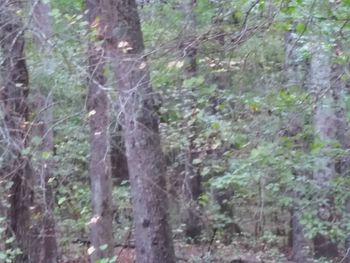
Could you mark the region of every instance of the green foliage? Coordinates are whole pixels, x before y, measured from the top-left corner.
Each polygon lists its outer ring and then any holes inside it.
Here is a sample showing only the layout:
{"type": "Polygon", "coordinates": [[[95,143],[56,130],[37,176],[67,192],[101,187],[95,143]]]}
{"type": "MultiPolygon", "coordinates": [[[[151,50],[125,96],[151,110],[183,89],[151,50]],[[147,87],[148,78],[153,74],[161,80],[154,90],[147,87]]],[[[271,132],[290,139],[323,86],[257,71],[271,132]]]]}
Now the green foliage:
{"type": "MultiPolygon", "coordinates": [[[[167,156],[173,154],[168,162],[168,183],[171,187],[172,176],[180,182],[187,166],[186,153],[191,140],[191,150],[196,155],[189,164],[198,169],[203,185],[203,191],[199,201],[208,228],[204,239],[210,239],[210,229],[218,228],[218,239],[223,239],[227,226],[233,223],[241,225],[248,238],[257,235],[261,243],[271,245],[277,239],[275,226],[268,225],[274,211],[284,221],[289,221],[287,210],[293,207],[300,208],[302,221],[307,237],[311,238],[320,233],[343,242],[350,230],[348,213],[344,208],[350,197],[348,176],[336,176],[327,190],[319,189],[312,175],[315,169],[315,161],[324,153],[338,163],[342,163],[348,154],[348,149],[343,149],[339,142],[321,140],[315,133],[313,127],[313,116],[317,102],[313,98],[313,94],[304,87],[308,80],[293,87],[286,87],[284,69],[285,56],[284,35],[287,31],[293,31],[298,42],[295,46],[298,63],[306,67],[312,55],[312,35],[320,32],[324,39],[322,44],[330,51],[339,48],[333,53],[332,62],[345,67],[349,62],[349,0],[337,1],[334,7],[330,7],[328,2],[303,0],[245,1],[213,1],[207,0],[197,1],[193,11],[197,25],[191,38],[195,39],[197,71],[190,79],[185,76],[185,53],[182,46],[187,21],[180,1],[152,1],[140,10],[142,27],[153,87],[163,98],[160,127],[163,149],[167,156]],[[213,189],[233,189],[234,193],[226,204],[233,211],[230,215],[223,213],[212,193],[213,189]],[[320,205],[326,206],[329,194],[334,196],[336,220],[332,223],[319,219],[318,213],[320,205]],[[290,132],[292,114],[296,115],[301,126],[294,132],[290,132]],[[262,234],[255,230],[260,225],[262,234]],[[259,216],[267,218],[264,223],[259,216]],[[317,27],[312,27],[313,20],[317,27]]],[[[53,24],[53,33],[47,44],[49,52],[40,52],[28,36],[26,51],[32,90],[53,97],[55,153],[44,152],[39,155],[37,149],[43,138],[33,137],[21,153],[36,160],[53,160],[55,172],[49,182],[53,188],[55,197],[55,214],[63,253],[85,254],[85,247],[71,248],[72,242],[78,238],[88,238],[87,224],[91,218],[90,192],[88,176],[89,146],[86,106],[87,89],[86,85],[87,53],[88,41],[94,37],[88,33],[83,0],[52,0],[50,16],[53,24]]],[[[129,182],[114,187],[113,198],[115,205],[115,238],[119,243],[124,242],[132,229],[132,219],[129,182]]],[[[118,84],[114,83],[112,68],[107,68],[105,72],[108,81],[106,87],[113,106],[118,94],[113,91],[118,84]]],[[[9,262],[20,252],[14,245],[12,250],[0,251],[0,259],[9,262]]],[[[350,97],[345,90],[341,104],[348,121],[350,121],[350,97]]],[[[213,254],[194,258],[191,262],[214,262],[213,254]]],[[[346,68],[340,78],[345,83],[349,83],[349,72],[346,68]]],[[[270,253],[274,259],[279,260],[278,252],[272,250],[265,254],[270,253]]],[[[5,152],[6,140],[1,138],[1,153],[5,152]]],[[[181,193],[173,198],[181,206],[182,198],[181,193]]],[[[289,231],[284,222],[277,222],[277,226],[289,231]]],[[[100,259],[100,263],[114,262],[113,259],[100,259]]],[[[1,163],[6,162],[6,156],[0,155],[1,163]]],[[[118,114],[111,110],[111,119],[118,114]]],[[[182,230],[180,223],[173,228],[182,230]]],[[[339,175],[349,175],[347,170],[339,175]]]]}

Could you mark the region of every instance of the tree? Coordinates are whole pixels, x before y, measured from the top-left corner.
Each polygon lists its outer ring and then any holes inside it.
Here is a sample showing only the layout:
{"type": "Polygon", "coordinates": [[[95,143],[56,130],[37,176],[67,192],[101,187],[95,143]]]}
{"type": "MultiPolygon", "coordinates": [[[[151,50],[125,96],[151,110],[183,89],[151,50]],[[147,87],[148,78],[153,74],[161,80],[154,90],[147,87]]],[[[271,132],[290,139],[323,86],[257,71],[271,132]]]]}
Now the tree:
{"type": "MultiPolygon", "coordinates": [[[[334,93],[336,121],[337,128],[336,137],[340,145],[340,148],[345,152],[342,156],[336,160],[336,170],[338,175],[345,178],[349,176],[350,156],[346,153],[350,147],[349,123],[346,116],[346,106],[343,99],[347,97],[345,82],[343,81],[344,73],[344,65],[338,62],[334,62],[332,66],[331,71],[331,82],[334,87],[334,93]]],[[[344,243],[346,252],[344,262],[350,262],[349,244],[350,236],[348,233],[344,243]]],[[[337,51],[342,50],[341,46],[338,44],[336,44],[335,49],[335,61],[341,61],[340,55],[337,51]]],[[[349,216],[350,210],[350,203],[348,198],[345,202],[345,217],[349,216]]]]}
{"type": "MultiPolygon", "coordinates": [[[[53,194],[49,180],[52,180],[55,166],[53,159],[54,149],[53,112],[53,100],[52,95],[48,89],[43,83],[38,83],[36,94],[31,97],[31,109],[34,118],[31,129],[32,145],[37,151],[35,158],[32,162],[34,173],[33,183],[34,194],[33,203],[37,216],[33,217],[32,230],[33,244],[36,244],[34,262],[43,262],[54,263],[58,261],[58,249],[56,237],[55,221],[53,211],[54,200],[53,194]]],[[[32,1],[33,14],[32,18],[33,22],[34,42],[35,46],[42,52],[41,61],[49,59],[50,48],[47,42],[52,33],[51,22],[49,17],[50,5],[42,1],[32,1]]]]}
{"type": "MultiPolygon", "coordinates": [[[[298,52],[300,47],[300,43],[298,43],[298,37],[294,29],[285,33],[284,43],[285,47],[285,59],[284,63],[285,79],[285,84],[287,88],[303,87],[303,82],[304,78],[303,73],[303,68],[301,60],[298,56],[298,52]]],[[[300,223],[302,215],[299,203],[302,195],[298,190],[294,190],[292,193],[294,201],[291,213],[291,242],[293,253],[293,259],[298,263],[303,263],[308,261],[308,250],[307,252],[308,243],[304,231],[304,226],[300,223]]],[[[288,127],[286,127],[285,134],[288,136],[295,136],[301,129],[303,125],[303,120],[304,116],[298,112],[290,112],[288,120],[288,127]]],[[[296,178],[301,175],[295,174],[296,178]]],[[[305,145],[305,142],[301,143],[305,145]]]]}
{"type": "MultiPolygon", "coordinates": [[[[122,133],[122,128],[120,124],[116,121],[114,122],[112,126],[111,132],[110,148],[111,146],[111,168],[112,178],[119,184],[123,182],[123,180],[128,180],[129,178],[127,163],[127,161],[125,153],[125,148],[124,139],[122,133]]],[[[117,117],[119,113],[119,109],[116,109],[116,115],[117,117]]]]}
{"type": "Polygon", "coordinates": [[[35,118],[32,124],[31,131],[32,145],[37,151],[35,155],[35,161],[32,162],[34,174],[31,184],[33,188],[33,199],[32,210],[35,211],[35,216],[32,216],[31,230],[29,231],[32,243],[32,262],[44,263],[53,263],[58,262],[58,250],[56,236],[55,221],[53,211],[54,200],[52,190],[49,181],[52,177],[54,167],[53,156],[54,140],[52,126],[53,121],[52,100],[50,96],[47,97],[40,94],[34,94],[31,99],[31,110],[34,114],[35,118]]]}
{"type": "Polygon", "coordinates": [[[113,64],[119,93],[119,105],[122,115],[121,120],[125,141],[130,180],[135,230],[137,263],[175,262],[173,246],[167,212],[168,206],[165,179],[165,161],[162,153],[159,134],[157,106],[154,101],[153,93],[150,81],[150,73],[148,69],[139,17],[135,0],[125,0],[117,1],[105,0],[103,8],[103,25],[105,29],[104,37],[107,44],[107,51],[113,64]]]}
{"type": "MultiPolygon", "coordinates": [[[[321,140],[324,145],[323,149],[319,153],[315,161],[314,180],[319,190],[326,200],[319,208],[319,214],[320,220],[329,221],[334,220],[334,202],[330,186],[331,180],[335,178],[336,174],[335,166],[335,162],[330,155],[331,145],[332,141],[336,140],[337,126],[337,119],[335,111],[334,93],[334,86],[331,82],[331,54],[325,47],[323,39],[316,36],[312,38],[313,46],[310,72],[311,80],[310,78],[311,91],[316,95],[317,105],[314,114],[314,125],[316,140],[321,140]]],[[[337,244],[333,242],[330,238],[322,234],[318,233],[314,239],[315,257],[335,258],[338,254],[337,244]]]]}
{"type": "Polygon", "coordinates": [[[29,78],[24,51],[24,29],[21,17],[18,14],[22,11],[19,1],[6,0],[0,3],[0,39],[2,56],[1,75],[2,84],[1,97],[1,107],[5,126],[1,128],[7,131],[2,135],[6,141],[7,148],[2,150],[5,154],[5,158],[1,165],[1,179],[9,183],[10,189],[7,194],[10,207],[7,212],[7,216],[9,223],[7,234],[11,235],[13,233],[16,239],[16,243],[21,250],[22,254],[15,258],[15,262],[31,262],[32,258],[31,241],[31,237],[28,231],[31,225],[31,217],[30,206],[33,193],[32,192],[30,183],[33,173],[28,156],[25,155],[25,150],[28,145],[27,131],[29,118],[28,98],[29,90],[29,78]]]}
{"type": "MultiPolygon", "coordinates": [[[[189,90],[184,90],[184,94],[187,94],[187,98],[185,98],[184,107],[185,111],[189,117],[189,125],[185,127],[185,130],[187,138],[187,148],[185,151],[186,160],[185,161],[185,174],[182,186],[184,197],[184,216],[185,232],[186,236],[196,240],[199,236],[201,232],[201,220],[199,214],[198,203],[198,199],[201,193],[201,181],[199,169],[194,162],[198,155],[195,143],[195,140],[197,136],[196,121],[190,121],[196,119],[195,104],[194,91],[195,87],[184,87],[184,89],[191,89],[189,90]]],[[[183,33],[183,39],[180,46],[184,61],[184,81],[189,81],[197,76],[197,45],[195,27],[196,29],[196,24],[194,12],[195,1],[191,0],[185,0],[182,7],[185,17],[185,23],[183,33]]]]}
{"type": "Polygon", "coordinates": [[[113,219],[112,212],[111,166],[110,153],[109,145],[110,141],[109,130],[109,102],[105,88],[106,78],[104,75],[105,61],[105,51],[104,46],[98,43],[101,31],[103,28],[100,20],[101,14],[101,2],[96,0],[87,0],[86,5],[88,12],[88,20],[91,33],[94,40],[89,43],[88,56],[89,56],[88,79],[89,90],[87,107],[89,112],[90,138],[90,154],[89,171],[91,188],[92,210],[93,216],[90,221],[91,261],[96,262],[100,259],[112,257],[114,248],[113,239],[112,223],[113,219]]]}

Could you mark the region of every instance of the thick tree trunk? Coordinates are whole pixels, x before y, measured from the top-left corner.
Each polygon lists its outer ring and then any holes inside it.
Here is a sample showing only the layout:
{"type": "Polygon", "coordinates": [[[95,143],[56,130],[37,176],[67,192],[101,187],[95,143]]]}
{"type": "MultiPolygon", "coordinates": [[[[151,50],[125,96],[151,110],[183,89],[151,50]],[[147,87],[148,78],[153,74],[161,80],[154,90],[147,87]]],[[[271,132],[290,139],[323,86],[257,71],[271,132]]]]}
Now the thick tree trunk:
{"type": "MultiPolygon", "coordinates": [[[[335,110],[337,125],[337,131],[336,135],[337,139],[341,146],[343,150],[347,152],[350,147],[350,136],[349,123],[346,117],[346,107],[344,99],[348,94],[344,80],[344,70],[345,66],[341,64],[333,64],[331,71],[331,82],[334,87],[333,95],[335,102],[335,110]]],[[[349,176],[350,166],[350,158],[349,154],[347,154],[341,158],[337,161],[336,165],[336,169],[337,173],[341,176],[349,176]]],[[[348,234],[344,242],[345,246],[345,252],[344,263],[350,263],[350,235],[348,234]]],[[[348,199],[345,205],[345,212],[347,213],[346,217],[348,217],[350,213],[350,200],[348,199]]],[[[341,54],[342,48],[339,44],[336,47],[337,52],[336,53],[337,56],[341,54]]]]}
{"type": "MultiPolygon", "coordinates": [[[[193,86],[192,90],[185,90],[183,94],[188,94],[185,100],[185,113],[189,115],[190,120],[187,123],[193,123],[189,126],[185,127],[188,145],[186,151],[185,175],[182,187],[184,198],[184,214],[185,234],[196,241],[201,233],[201,222],[199,210],[198,199],[201,193],[201,181],[199,169],[193,162],[198,156],[198,154],[195,143],[197,135],[195,124],[197,124],[190,119],[196,118],[196,113],[193,112],[193,106],[196,102],[193,96],[193,86]]],[[[197,75],[197,45],[195,37],[195,33],[196,23],[193,9],[195,5],[195,0],[186,0],[183,4],[183,10],[186,17],[185,22],[183,41],[181,47],[181,51],[184,57],[185,62],[184,65],[184,75],[185,79],[191,79],[197,75]]]]}
{"type": "MultiPolygon", "coordinates": [[[[328,193],[330,189],[330,181],[336,176],[335,163],[329,153],[330,146],[329,145],[332,141],[336,140],[337,130],[337,119],[335,110],[334,93],[334,87],[331,81],[331,73],[330,54],[321,46],[322,40],[315,38],[313,42],[315,46],[314,45],[313,55],[311,61],[311,81],[311,90],[316,95],[317,105],[314,115],[314,127],[316,137],[322,141],[325,145],[319,154],[315,162],[314,178],[319,189],[325,193],[324,197],[328,203],[319,209],[326,210],[329,216],[328,218],[323,218],[320,214],[320,220],[324,220],[331,221],[333,214],[333,197],[328,193]]],[[[314,239],[315,257],[324,257],[332,259],[338,255],[337,244],[333,242],[327,237],[319,233],[314,239]]]]}
{"type": "Polygon", "coordinates": [[[173,246],[167,212],[168,207],[165,180],[165,164],[160,143],[157,109],[153,97],[153,93],[150,81],[150,75],[144,53],[143,37],[135,0],[122,0],[118,1],[106,0],[104,8],[105,35],[108,45],[108,51],[115,63],[114,68],[116,76],[120,99],[119,105],[122,111],[123,127],[131,186],[135,231],[137,263],[171,263],[175,262],[173,246]]]}
{"type": "Polygon", "coordinates": [[[0,42],[2,55],[1,76],[2,83],[1,96],[1,105],[4,117],[6,136],[7,146],[5,159],[1,166],[1,179],[11,181],[12,185],[8,194],[9,198],[10,207],[7,213],[9,224],[8,233],[16,235],[16,243],[23,253],[16,258],[16,262],[31,262],[31,237],[28,232],[31,220],[30,207],[33,194],[29,184],[28,178],[32,178],[32,170],[27,157],[23,155],[23,151],[26,147],[27,140],[26,136],[28,117],[28,111],[27,98],[29,91],[29,81],[24,52],[24,42],[23,25],[21,19],[16,13],[21,9],[18,1],[5,0],[0,2],[0,42]]]}
{"type": "MultiPolygon", "coordinates": [[[[89,171],[91,187],[92,203],[92,210],[93,216],[90,222],[91,262],[95,262],[100,259],[113,257],[113,241],[112,220],[113,222],[112,207],[111,170],[109,147],[110,140],[109,135],[109,116],[108,112],[109,108],[109,103],[106,91],[103,89],[106,82],[104,74],[105,60],[104,47],[98,44],[97,39],[95,43],[90,43],[89,48],[89,70],[88,83],[89,89],[88,100],[88,104],[90,132],[90,160],[89,171]]],[[[91,31],[101,32],[102,26],[99,20],[101,15],[101,3],[97,0],[86,0],[86,6],[89,11],[88,18],[91,31]]]]}

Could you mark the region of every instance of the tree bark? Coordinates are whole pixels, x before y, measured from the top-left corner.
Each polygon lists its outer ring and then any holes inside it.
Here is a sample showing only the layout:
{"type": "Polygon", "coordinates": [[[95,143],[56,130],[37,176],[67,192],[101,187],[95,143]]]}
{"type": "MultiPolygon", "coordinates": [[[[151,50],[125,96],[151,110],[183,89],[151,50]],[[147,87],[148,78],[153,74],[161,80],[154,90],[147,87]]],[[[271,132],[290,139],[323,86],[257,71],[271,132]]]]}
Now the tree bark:
{"type": "Polygon", "coordinates": [[[120,106],[122,113],[122,123],[130,178],[136,241],[136,254],[138,263],[174,263],[175,259],[167,211],[168,206],[165,179],[165,161],[163,156],[160,142],[159,125],[157,110],[150,81],[150,74],[144,52],[143,37],[137,8],[135,0],[122,0],[118,1],[104,0],[104,8],[105,38],[108,45],[108,51],[114,63],[114,69],[119,90],[120,106]]]}
{"type": "MultiPolygon", "coordinates": [[[[344,152],[350,148],[350,138],[349,123],[346,117],[346,107],[344,99],[348,94],[345,83],[343,78],[344,74],[344,69],[345,65],[335,63],[332,65],[331,72],[331,82],[334,87],[333,95],[335,102],[335,112],[336,116],[337,128],[336,137],[344,152]]],[[[341,176],[349,176],[350,162],[350,157],[348,153],[337,160],[336,167],[336,172],[341,176]]],[[[344,263],[350,263],[350,248],[349,244],[350,238],[349,233],[346,238],[344,243],[345,247],[345,252],[344,263]]],[[[350,200],[348,199],[345,204],[345,219],[350,213],[350,200]]],[[[335,56],[339,56],[341,54],[342,48],[338,41],[335,50],[335,56]]]]}
{"type": "MultiPolygon", "coordinates": [[[[198,199],[201,193],[201,179],[199,169],[193,162],[199,156],[196,148],[195,141],[197,134],[195,125],[197,123],[190,120],[187,122],[192,124],[186,128],[187,144],[185,166],[185,175],[182,187],[184,198],[184,216],[185,232],[186,236],[196,241],[201,233],[201,222],[199,210],[198,199]]],[[[196,34],[195,33],[196,23],[193,11],[195,4],[195,0],[186,0],[183,4],[183,9],[185,16],[185,23],[183,41],[181,45],[181,51],[184,57],[185,62],[184,65],[184,79],[191,79],[197,75],[197,42],[195,38],[196,34]]],[[[190,90],[184,90],[184,94],[187,94],[187,98],[185,98],[185,112],[189,113],[189,119],[196,118],[193,107],[196,103],[193,94],[193,88],[190,90]]]]}
{"type": "Polygon", "coordinates": [[[104,87],[106,83],[106,77],[104,76],[105,60],[105,50],[103,45],[99,45],[97,41],[102,28],[100,19],[101,13],[101,2],[97,0],[86,0],[86,4],[88,11],[88,18],[91,34],[95,32],[96,42],[90,41],[88,53],[89,58],[88,87],[89,85],[88,103],[90,134],[90,156],[89,173],[91,186],[92,204],[92,210],[93,216],[90,222],[90,230],[91,252],[90,256],[91,262],[95,262],[100,259],[113,257],[113,238],[112,223],[113,219],[112,210],[111,169],[110,152],[109,145],[110,141],[108,128],[109,124],[109,101],[104,87]]]}
{"type": "Polygon", "coordinates": [[[284,65],[285,85],[287,88],[300,87],[300,88],[304,87],[304,83],[306,74],[305,70],[303,66],[304,63],[301,58],[298,57],[298,50],[300,47],[300,43],[298,43],[298,36],[294,30],[290,30],[285,33],[284,39],[285,47],[285,61],[284,65]]]}
{"type": "Polygon", "coordinates": [[[127,164],[127,160],[125,150],[125,144],[124,139],[122,135],[122,126],[117,123],[116,122],[115,127],[111,133],[111,168],[112,178],[117,181],[116,182],[118,186],[122,181],[130,179],[129,178],[129,176],[127,164]]]}
{"type": "MultiPolygon", "coordinates": [[[[29,114],[27,97],[29,92],[29,80],[24,51],[24,30],[21,18],[16,14],[21,8],[19,1],[5,0],[0,3],[0,42],[2,55],[1,76],[2,83],[1,98],[1,105],[4,117],[5,128],[4,127],[7,146],[5,159],[1,166],[1,180],[9,180],[12,184],[8,194],[10,207],[7,213],[9,224],[7,233],[16,235],[16,245],[21,249],[22,254],[17,257],[14,262],[32,262],[32,256],[30,248],[31,242],[31,237],[28,233],[31,220],[30,207],[33,193],[32,192],[28,178],[32,178],[32,170],[27,156],[23,155],[23,151],[27,146],[27,124],[29,120],[29,114]]],[[[15,248],[10,244],[10,248],[15,248]]]]}
{"type": "Polygon", "coordinates": [[[31,262],[46,263],[54,263],[58,262],[58,252],[55,227],[55,223],[53,211],[53,206],[54,200],[52,190],[50,185],[48,182],[51,177],[52,179],[52,172],[54,168],[54,164],[52,158],[54,146],[54,140],[52,127],[53,121],[52,102],[52,98],[38,94],[32,97],[33,104],[31,109],[36,115],[31,130],[31,138],[41,138],[40,144],[33,143],[35,144],[31,146],[37,149],[35,161],[33,161],[33,169],[34,173],[32,183],[34,192],[33,195],[33,202],[32,211],[34,211],[35,215],[32,219],[32,226],[29,231],[32,237],[32,245],[31,249],[34,253],[31,262]]]}
{"type": "MultiPolygon", "coordinates": [[[[37,158],[33,162],[34,176],[33,181],[34,195],[33,202],[37,216],[33,220],[32,226],[33,242],[33,246],[32,250],[36,250],[36,257],[33,262],[54,263],[58,262],[58,249],[56,237],[55,222],[53,211],[53,206],[54,202],[53,193],[49,181],[53,175],[52,173],[55,167],[53,160],[54,145],[53,120],[53,100],[50,94],[46,96],[40,94],[48,87],[38,86],[39,91],[32,99],[32,110],[35,115],[31,130],[31,138],[41,138],[41,142],[32,146],[36,149],[37,158]]],[[[43,53],[42,60],[47,59],[50,51],[46,41],[51,34],[51,24],[49,16],[50,6],[41,0],[37,1],[32,0],[33,16],[33,31],[37,33],[33,35],[36,47],[43,53]]]]}
{"type": "MultiPolygon", "coordinates": [[[[299,206],[300,199],[303,194],[295,190],[292,190],[292,196],[294,200],[292,209],[291,210],[291,242],[294,262],[299,263],[304,263],[308,262],[309,251],[308,250],[308,242],[304,235],[304,228],[300,221],[302,215],[299,206]]],[[[298,49],[301,45],[296,41],[298,41],[296,33],[292,30],[285,33],[284,44],[285,42],[285,59],[284,66],[285,84],[287,88],[302,87],[304,78],[301,64],[298,60],[298,49]]],[[[295,136],[302,129],[304,116],[300,113],[296,112],[291,112],[288,117],[288,125],[285,129],[287,136],[295,136]]],[[[301,176],[296,173],[295,177],[301,176]]]]}
{"type": "Polygon", "coordinates": [[[37,47],[43,51],[47,53],[48,45],[47,46],[47,41],[50,37],[52,34],[51,21],[49,15],[50,9],[50,5],[42,0],[31,0],[31,2],[33,10],[33,14],[32,19],[34,27],[33,30],[34,40],[37,47]]]}
{"type": "MultiPolygon", "coordinates": [[[[320,193],[327,193],[323,195],[327,201],[327,205],[319,208],[323,210],[327,210],[329,217],[325,219],[319,219],[331,221],[333,213],[333,200],[329,193],[331,180],[336,176],[335,163],[331,156],[329,155],[330,143],[336,139],[337,131],[337,119],[335,109],[334,96],[333,98],[334,87],[331,82],[331,70],[330,53],[322,48],[322,39],[314,38],[313,41],[314,45],[310,71],[311,81],[310,79],[311,91],[314,93],[317,100],[317,104],[314,115],[314,126],[316,138],[322,141],[325,145],[317,157],[315,161],[314,179],[319,189],[320,193]]],[[[331,241],[328,237],[318,233],[314,240],[315,257],[324,257],[332,259],[338,255],[337,244],[331,241]]]]}

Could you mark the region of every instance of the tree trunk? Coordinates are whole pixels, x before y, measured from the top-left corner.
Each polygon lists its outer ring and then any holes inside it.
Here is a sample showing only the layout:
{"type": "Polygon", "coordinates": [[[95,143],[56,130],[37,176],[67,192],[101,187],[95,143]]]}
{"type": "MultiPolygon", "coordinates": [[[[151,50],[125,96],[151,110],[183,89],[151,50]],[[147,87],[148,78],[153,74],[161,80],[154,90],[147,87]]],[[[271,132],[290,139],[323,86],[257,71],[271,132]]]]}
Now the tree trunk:
{"type": "MultiPolygon", "coordinates": [[[[303,72],[301,63],[298,60],[298,49],[300,46],[295,32],[291,31],[285,32],[285,61],[284,65],[285,79],[285,84],[287,88],[299,87],[303,87],[303,72]]],[[[294,190],[292,194],[294,200],[293,207],[291,210],[291,242],[294,262],[299,263],[307,263],[309,254],[308,251],[308,243],[304,235],[304,227],[300,224],[301,212],[299,208],[299,204],[302,194],[294,190]]],[[[300,113],[294,111],[289,114],[288,119],[288,125],[285,129],[287,136],[294,136],[302,130],[304,116],[300,113]]],[[[294,177],[298,177],[297,173],[294,177]]]]}
{"type": "Polygon", "coordinates": [[[114,128],[111,132],[111,170],[112,178],[117,181],[116,182],[118,186],[122,181],[130,179],[129,178],[129,176],[127,164],[127,160],[125,150],[125,144],[124,139],[122,135],[122,127],[117,123],[116,123],[114,128]]]}
{"type": "MultiPolygon", "coordinates": [[[[345,65],[339,64],[333,64],[331,71],[331,82],[334,87],[334,91],[333,95],[335,102],[335,110],[337,126],[337,131],[336,136],[338,141],[342,148],[342,150],[347,152],[350,147],[350,138],[349,123],[346,117],[346,107],[344,99],[348,94],[344,80],[344,69],[345,65]]],[[[337,173],[341,176],[349,176],[350,166],[350,157],[348,153],[337,160],[336,167],[337,173]]],[[[344,242],[345,246],[345,252],[344,263],[350,263],[350,235],[348,234],[344,242]]],[[[345,213],[350,214],[350,200],[348,199],[345,205],[345,213]]],[[[340,55],[342,51],[341,45],[337,43],[336,48],[336,56],[340,55]]]]}
{"type": "Polygon", "coordinates": [[[225,16],[224,12],[225,8],[219,5],[217,9],[217,14],[213,17],[212,22],[212,27],[214,28],[215,40],[217,45],[218,55],[218,59],[223,62],[223,65],[217,65],[219,70],[215,70],[211,73],[212,77],[212,83],[216,86],[216,90],[211,96],[209,100],[209,104],[211,108],[211,114],[215,115],[220,112],[219,108],[221,103],[224,101],[225,91],[231,88],[231,78],[233,74],[232,70],[230,70],[228,66],[230,62],[232,62],[231,58],[229,54],[226,50],[230,44],[227,40],[226,34],[224,29],[227,24],[228,23],[224,20],[225,16]]]}
{"type": "Polygon", "coordinates": [[[32,6],[34,11],[33,14],[32,19],[34,27],[33,30],[34,40],[37,47],[43,51],[47,53],[48,45],[47,46],[47,41],[51,35],[52,34],[51,23],[49,15],[50,11],[50,6],[46,1],[40,0],[31,0],[32,6]]]}
{"type": "Polygon", "coordinates": [[[35,119],[32,125],[31,132],[31,138],[41,138],[41,140],[38,144],[33,141],[32,147],[37,148],[35,161],[33,161],[33,166],[34,174],[32,183],[34,192],[33,197],[33,204],[32,211],[34,211],[36,216],[32,217],[32,226],[30,231],[32,238],[32,245],[31,250],[36,252],[35,253],[32,258],[32,262],[45,263],[54,263],[58,262],[58,251],[56,238],[55,223],[53,212],[53,202],[54,202],[52,190],[48,182],[51,177],[52,179],[52,172],[54,168],[54,164],[52,160],[53,155],[54,141],[52,126],[53,122],[52,101],[50,96],[46,97],[39,94],[32,98],[33,102],[32,111],[36,113],[35,119]]]}
{"type": "MultiPolygon", "coordinates": [[[[333,200],[329,193],[331,180],[336,176],[335,163],[331,156],[329,155],[330,143],[336,139],[337,127],[337,120],[333,95],[334,89],[331,82],[331,69],[330,54],[322,46],[322,40],[314,37],[313,41],[314,45],[313,54],[311,61],[311,84],[311,90],[316,95],[317,103],[314,115],[314,126],[316,138],[322,141],[325,145],[319,153],[315,162],[314,178],[319,189],[320,193],[327,193],[320,195],[327,199],[327,204],[319,209],[326,210],[330,217],[321,219],[319,220],[324,220],[331,221],[333,213],[333,200]]],[[[332,259],[338,255],[337,244],[333,242],[327,237],[318,233],[314,240],[315,257],[324,257],[332,259]]]]}
{"type": "Polygon", "coordinates": [[[304,83],[306,74],[303,66],[304,62],[298,56],[298,50],[300,47],[300,43],[298,43],[298,36],[294,30],[289,30],[291,31],[286,32],[284,37],[285,49],[285,60],[284,67],[285,83],[286,87],[290,88],[295,87],[300,87],[300,88],[304,87],[304,83]]]}
{"type": "MultiPolygon", "coordinates": [[[[5,158],[3,163],[1,163],[1,179],[5,181],[9,180],[12,184],[8,194],[10,207],[7,213],[9,223],[8,234],[14,234],[16,238],[16,243],[23,253],[16,258],[15,262],[31,262],[31,236],[27,233],[30,227],[31,217],[29,209],[33,194],[29,184],[28,178],[32,178],[32,170],[27,156],[23,155],[23,151],[27,145],[27,125],[29,118],[27,101],[27,97],[29,92],[29,78],[27,70],[24,52],[24,43],[23,24],[21,19],[17,14],[21,8],[18,1],[7,0],[0,3],[0,42],[2,54],[1,77],[2,82],[1,97],[1,105],[4,117],[5,130],[7,146],[5,158]]],[[[14,249],[13,244],[9,244],[10,248],[14,249]]]]}
{"type": "Polygon", "coordinates": [[[119,104],[122,112],[123,129],[126,147],[126,152],[130,178],[135,230],[137,263],[171,263],[175,262],[173,246],[167,212],[168,205],[165,181],[165,162],[160,144],[159,123],[157,111],[150,82],[150,75],[144,51],[143,37],[139,17],[135,0],[122,0],[118,1],[106,0],[104,8],[105,36],[111,58],[115,62],[114,66],[120,98],[119,104]]]}
{"type": "MultiPolygon", "coordinates": [[[[54,263],[58,262],[58,251],[53,210],[53,204],[54,200],[51,187],[48,182],[52,175],[54,167],[53,159],[54,145],[54,136],[52,127],[53,123],[53,103],[51,95],[44,96],[40,94],[48,87],[39,86],[40,93],[36,95],[32,98],[33,102],[33,107],[32,111],[36,113],[31,132],[31,138],[41,138],[40,143],[36,143],[32,146],[37,150],[37,156],[36,161],[33,161],[34,175],[33,181],[34,193],[33,203],[37,214],[41,215],[33,218],[32,228],[33,236],[33,246],[32,250],[36,250],[36,258],[32,261],[46,263],[54,263]]],[[[47,43],[47,39],[51,34],[51,25],[49,17],[49,13],[50,9],[49,5],[41,1],[36,1],[32,0],[33,9],[34,33],[34,42],[37,48],[42,51],[43,60],[48,58],[49,50],[47,43]]]]}
{"type": "MultiPolygon", "coordinates": [[[[184,214],[185,234],[196,241],[201,233],[201,221],[199,211],[198,199],[201,193],[201,181],[199,169],[193,161],[198,158],[198,154],[195,143],[195,140],[197,136],[196,127],[195,128],[196,122],[191,121],[191,119],[196,117],[193,107],[196,103],[193,93],[194,87],[189,90],[183,90],[184,94],[187,94],[187,98],[185,98],[185,112],[190,118],[187,123],[193,123],[189,126],[185,127],[188,145],[186,151],[185,176],[182,187],[184,198],[184,214]]],[[[183,41],[181,46],[181,51],[184,57],[184,78],[187,80],[197,76],[197,45],[195,37],[195,33],[196,23],[193,11],[195,4],[195,0],[186,0],[183,4],[183,9],[185,16],[186,14],[183,41]]]]}
{"type": "MultiPolygon", "coordinates": [[[[88,100],[88,104],[90,132],[90,158],[89,171],[91,187],[92,203],[92,212],[93,216],[90,222],[90,237],[91,245],[90,256],[91,262],[96,262],[100,259],[113,257],[113,241],[112,220],[113,222],[112,207],[111,170],[109,147],[110,140],[109,135],[109,118],[108,114],[109,106],[107,94],[104,88],[106,81],[104,74],[105,60],[104,47],[98,44],[97,39],[95,43],[92,41],[89,45],[89,62],[88,83],[89,89],[88,100]]],[[[101,32],[102,26],[99,20],[101,15],[101,3],[97,0],[86,0],[86,6],[89,11],[88,16],[90,30],[93,31],[101,32]]]]}

